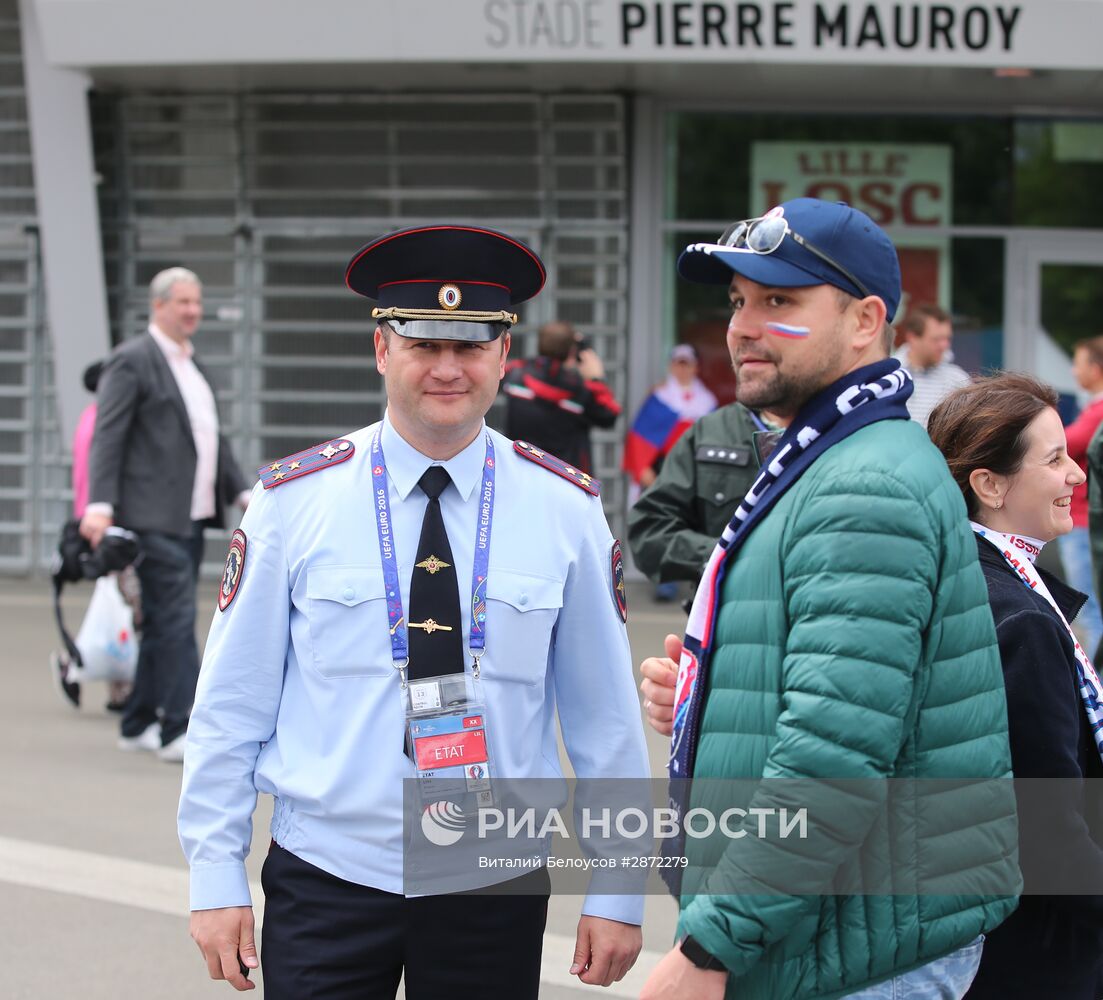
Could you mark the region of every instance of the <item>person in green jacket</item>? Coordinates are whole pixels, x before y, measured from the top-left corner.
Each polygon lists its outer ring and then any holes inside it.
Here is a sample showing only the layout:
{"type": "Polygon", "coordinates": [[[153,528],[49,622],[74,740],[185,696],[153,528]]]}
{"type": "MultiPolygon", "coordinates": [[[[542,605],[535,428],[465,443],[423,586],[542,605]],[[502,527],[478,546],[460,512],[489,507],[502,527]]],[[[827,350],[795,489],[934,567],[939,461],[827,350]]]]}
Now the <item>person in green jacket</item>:
{"type": "Polygon", "coordinates": [[[646,1000],[803,1000],[962,997],[977,970],[985,934],[1012,913],[1021,887],[1004,688],[991,611],[962,496],[923,429],[907,418],[911,376],[888,356],[891,332],[886,322],[900,300],[900,268],[892,242],[868,216],[844,204],[801,198],[731,228],[717,244],[691,244],[678,261],[683,278],[728,286],[733,315],[728,333],[739,399],[777,415],[788,426],[709,558],[682,641],[669,635],[665,657],[651,657],[641,666],[646,711],[654,729],[671,734],[672,800],[683,812],[724,813],[733,779],[750,782],[754,794],[737,836],[710,836],[667,846],[667,856],[684,856],[677,944],[653,969],[641,995],[646,1000]],[[784,839],[774,818],[763,836],[763,817],[810,798],[808,836],[784,839]]]}
{"type": "Polygon", "coordinates": [[[655,482],[643,492],[628,514],[628,541],[636,566],[656,583],[684,580],[697,583],[717,539],[732,517],[736,507],[760,471],[755,438],[769,432],[769,425],[758,415],[737,401],[726,405],[698,419],[675,444],[664,461],[655,482]]]}

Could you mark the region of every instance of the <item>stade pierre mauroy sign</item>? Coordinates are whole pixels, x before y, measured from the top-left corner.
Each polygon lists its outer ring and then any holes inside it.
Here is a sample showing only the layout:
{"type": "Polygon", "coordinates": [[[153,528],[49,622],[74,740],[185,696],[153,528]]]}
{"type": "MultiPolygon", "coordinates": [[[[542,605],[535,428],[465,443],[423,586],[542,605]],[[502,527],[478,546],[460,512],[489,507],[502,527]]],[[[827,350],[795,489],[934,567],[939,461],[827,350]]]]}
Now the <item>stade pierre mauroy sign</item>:
{"type": "Polygon", "coordinates": [[[1099,40],[1103,35],[1102,0],[1021,0],[1017,2],[856,2],[852,0],[646,0],[314,0],[310,3],[272,3],[268,0],[189,0],[187,17],[180,17],[177,0],[33,0],[49,60],[71,66],[234,63],[389,62],[476,62],[483,58],[511,62],[781,62],[1100,69],[1099,40]]]}
{"type": "Polygon", "coordinates": [[[533,0],[529,4],[512,0],[486,0],[484,10],[488,26],[487,43],[497,47],[533,47],[540,44],[654,53],[664,50],[738,50],[747,52],[795,49],[844,52],[881,50],[896,52],[1012,51],[1023,11],[1019,5],[972,5],[964,9],[945,4],[890,4],[838,2],[714,2],[710,0],[677,0],[673,2],[622,2],[612,5],[601,0],[533,0]],[[610,38],[609,14],[613,14],[614,37],[610,38]]]}

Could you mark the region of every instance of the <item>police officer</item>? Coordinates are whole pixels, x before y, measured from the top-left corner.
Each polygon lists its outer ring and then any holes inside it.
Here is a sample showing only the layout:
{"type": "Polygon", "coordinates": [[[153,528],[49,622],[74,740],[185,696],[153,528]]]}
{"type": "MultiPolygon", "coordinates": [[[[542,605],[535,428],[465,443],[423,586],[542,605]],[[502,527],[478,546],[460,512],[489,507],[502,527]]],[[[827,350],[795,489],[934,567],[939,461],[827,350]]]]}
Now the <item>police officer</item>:
{"type": "Polygon", "coordinates": [[[664,460],[654,483],[644,491],[628,514],[628,540],[636,565],[655,583],[683,580],[697,582],[720,534],[728,524],[738,504],[758,474],[760,466],[758,456],[763,437],[775,429],[760,415],[735,401],[699,418],[678,440],[664,460]]]}
{"type": "MultiPolygon", "coordinates": [[[[258,966],[245,863],[257,790],[273,795],[272,846],[264,864],[265,916],[261,952],[268,998],[392,998],[403,972],[407,997],[537,996],[549,883],[544,868],[525,876],[518,895],[409,893],[403,878],[403,779],[420,776],[420,754],[409,751],[411,699],[431,707],[449,677],[481,685],[486,759],[477,772],[512,778],[559,777],[555,716],[578,777],[647,778],[648,768],[626,632],[619,546],[610,535],[594,480],[535,448],[503,438],[483,423],[503,374],[515,304],[536,295],[545,281],[543,264],[528,247],[500,233],[472,227],[432,226],[400,231],[374,241],[354,256],[345,276],[351,290],[376,300],[375,356],[389,400],[383,421],[264,467],[250,507],[231,543],[189,732],[178,827],[191,870],[191,931],[213,977],[249,990],[247,970],[258,966]]],[[[642,897],[589,895],[583,903],[572,973],[587,983],[608,985],[628,972],[641,948],[642,897]]]]}

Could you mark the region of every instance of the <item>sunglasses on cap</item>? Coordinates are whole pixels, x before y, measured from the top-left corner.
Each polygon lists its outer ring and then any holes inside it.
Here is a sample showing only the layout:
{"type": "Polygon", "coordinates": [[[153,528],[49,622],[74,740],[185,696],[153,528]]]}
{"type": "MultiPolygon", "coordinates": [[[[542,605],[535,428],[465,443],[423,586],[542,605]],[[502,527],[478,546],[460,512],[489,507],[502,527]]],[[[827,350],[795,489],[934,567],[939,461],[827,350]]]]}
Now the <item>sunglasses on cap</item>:
{"type": "Polygon", "coordinates": [[[786,218],[780,214],[760,217],[736,222],[729,226],[720,238],[718,244],[732,250],[768,255],[779,249],[787,234],[799,245],[843,276],[867,298],[872,294],[868,289],[854,274],[825,252],[821,250],[791,229],[786,218]]]}

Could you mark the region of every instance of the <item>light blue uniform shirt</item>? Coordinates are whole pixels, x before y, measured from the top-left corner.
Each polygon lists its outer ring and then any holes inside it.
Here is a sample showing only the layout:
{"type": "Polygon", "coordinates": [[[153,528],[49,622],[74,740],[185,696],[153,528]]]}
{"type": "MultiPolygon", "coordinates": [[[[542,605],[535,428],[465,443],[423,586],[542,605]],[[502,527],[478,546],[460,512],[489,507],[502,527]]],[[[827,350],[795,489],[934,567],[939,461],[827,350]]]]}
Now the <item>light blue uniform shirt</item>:
{"type": "MultiPolygon", "coordinates": [[[[248,541],[238,593],[224,612],[215,611],[189,727],[179,819],[180,838],[191,869],[192,910],[251,904],[245,866],[257,791],[275,796],[272,836],[281,846],[309,863],[348,881],[402,894],[402,781],[415,773],[403,750],[404,696],[392,656],[373,503],[370,444],[378,424],[349,435],[356,453],[344,462],[266,491],[258,484],[241,525],[248,541]]],[[[487,644],[481,667],[492,767],[505,778],[561,778],[555,727],[556,711],[571,764],[579,778],[648,778],[649,770],[626,630],[612,599],[611,536],[599,499],[515,453],[510,440],[485,428],[465,450],[444,463],[435,463],[405,442],[385,418],[382,433],[403,607],[408,610],[410,580],[427,499],[416,483],[431,464],[444,464],[453,481],[439,498],[459,580],[465,649],[470,625],[470,585],[486,432],[494,439],[497,474],[487,593],[487,644]]],[[[589,895],[582,913],[641,924],[642,896],[589,895]]]]}

